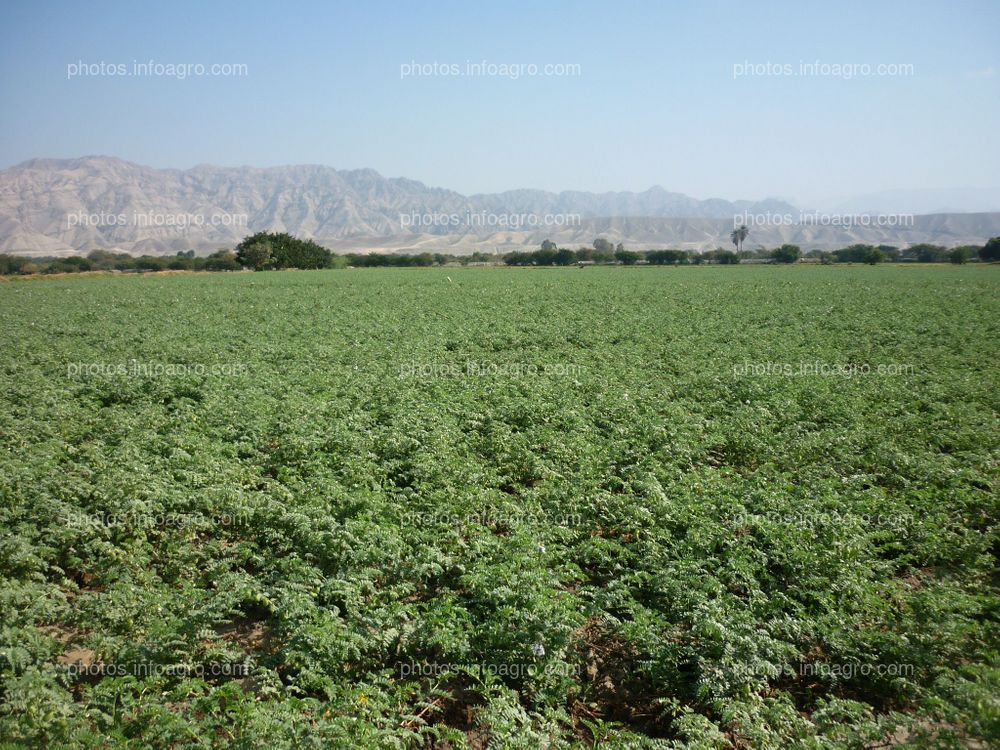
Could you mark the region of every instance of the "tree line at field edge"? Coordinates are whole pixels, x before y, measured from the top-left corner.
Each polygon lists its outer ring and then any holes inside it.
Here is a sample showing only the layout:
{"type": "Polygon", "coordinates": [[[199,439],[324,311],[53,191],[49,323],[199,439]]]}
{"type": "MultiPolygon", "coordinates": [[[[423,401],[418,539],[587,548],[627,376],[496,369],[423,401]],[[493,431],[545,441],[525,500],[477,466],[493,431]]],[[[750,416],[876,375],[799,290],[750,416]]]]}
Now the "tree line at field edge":
{"type": "Polygon", "coordinates": [[[814,250],[804,253],[798,245],[784,244],[777,248],[745,250],[742,245],[750,231],[740,226],[730,235],[736,251],[720,248],[704,252],[671,249],[640,251],[627,249],[604,238],[597,238],[591,247],[563,248],[546,239],[536,251],[511,251],[505,254],[477,252],[463,256],[424,252],[391,254],[369,253],[336,254],[311,240],[300,239],[286,233],[259,232],[244,239],[234,251],[223,249],[199,258],[192,250],[178,252],[175,256],[136,256],[95,249],[85,257],[39,258],[0,254],[0,275],[24,275],[102,271],[132,272],[177,271],[221,271],[343,268],[354,267],[422,267],[454,265],[561,266],[614,265],[683,265],[757,263],[765,262],[789,264],[804,261],[824,264],[906,262],[963,264],[970,261],[1000,262],[1000,237],[994,237],[982,246],[967,245],[952,248],[924,243],[901,249],[895,246],[856,244],[833,251],[814,250]]]}

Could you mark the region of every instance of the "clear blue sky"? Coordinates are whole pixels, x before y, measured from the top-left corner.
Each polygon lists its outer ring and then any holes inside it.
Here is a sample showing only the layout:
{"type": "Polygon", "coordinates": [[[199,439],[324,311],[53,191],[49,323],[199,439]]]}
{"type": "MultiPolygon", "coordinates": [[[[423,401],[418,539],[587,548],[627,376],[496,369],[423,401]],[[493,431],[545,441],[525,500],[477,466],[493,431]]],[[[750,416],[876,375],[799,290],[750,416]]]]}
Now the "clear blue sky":
{"type": "Polygon", "coordinates": [[[996,187],[1000,152],[1000,2],[905,2],[769,3],[762,9],[745,2],[338,2],[133,2],[5,3],[0,12],[0,167],[29,158],[107,154],[158,167],[316,163],[343,168],[371,167],[388,176],[404,176],[467,193],[531,187],[553,190],[643,190],[655,184],[699,197],[754,198],[776,196],[807,202],[892,188],[996,187]],[[401,65],[485,60],[491,64],[579,64],[579,75],[558,77],[423,76],[401,79],[401,65]],[[152,59],[157,63],[246,64],[244,77],[68,76],[70,64],[127,64],[152,59]],[[819,60],[823,64],[910,64],[912,76],[746,76],[734,79],[734,64],[791,65],[819,60]]]}

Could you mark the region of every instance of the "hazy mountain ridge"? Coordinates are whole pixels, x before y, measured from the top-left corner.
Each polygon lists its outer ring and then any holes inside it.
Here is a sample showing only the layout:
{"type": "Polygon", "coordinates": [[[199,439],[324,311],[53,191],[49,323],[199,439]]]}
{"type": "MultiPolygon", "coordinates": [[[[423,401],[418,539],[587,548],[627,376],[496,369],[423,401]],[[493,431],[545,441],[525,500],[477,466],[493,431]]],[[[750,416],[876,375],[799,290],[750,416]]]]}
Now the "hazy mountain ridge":
{"type": "Polygon", "coordinates": [[[844,213],[902,213],[933,214],[963,212],[983,213],[1000,212],[1000,188],[965,188],[941,190],[921,189],[888,190],[856,197],[838,204],[835,210],[844,213]]]}
{"type": "MultiPolygon", "coordinates": [[[[385,178],[372,169],[340,170],[316,164],[262,168],[199,165],[187,170],[150,168],[112,157],[93,156],[76,159],[34,159],[0,172],[0,251],[37,255],[67,255],[99,248],[166,255],[191,248],[201,252],[232,246],[254,230],[284,231],[317,240],[334,250],[431,250],[453,252],[533,246],[548,238],[565,245],[590,244],[597,235],[641,249],[668,246],[699,250],[727,244],[734,215],[799,212],[790,204],[777,200],[752,201],[700,200],[656,186],[640,193],[521,190],[467,196],[406,178],[385,178]]],[[[828,249],[856,242],[911,244],[918,242],[973,243],[1000,234],[1000,214],[951,214],[918,217],[911,228],[792,226],[752,227],[746,247],[794,242],[809,247],[828,249]]]]}

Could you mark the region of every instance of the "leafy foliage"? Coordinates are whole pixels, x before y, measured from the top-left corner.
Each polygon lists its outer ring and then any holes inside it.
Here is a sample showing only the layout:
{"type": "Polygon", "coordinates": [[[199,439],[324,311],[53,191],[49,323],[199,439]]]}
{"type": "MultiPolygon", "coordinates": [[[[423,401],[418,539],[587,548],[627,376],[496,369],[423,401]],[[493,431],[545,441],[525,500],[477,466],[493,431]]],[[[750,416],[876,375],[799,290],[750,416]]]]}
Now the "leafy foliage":
{"type": "Polygon", "coordinates": [[[895,740],[920,748],[1000,742],[996,567],[998,272],[991,267],[776,267],[522,271],[489,269],[316,271],[307,273],[71,278],[0,285],[0,524],[0,743],[15,747],[352,747],[859,748],[895,740]],[[756,374],[748,363],[910,364],[897,374],[756,374]],[[134,361],[187,364],[171,376],[80,365],[134,361]],[[508,365],[504,370],[428,369],[428,362],[508,365]],[[73,664],[129,667],[124,674],[74,674],[73,664]],[[233,375],[196,369],[238,363],[233,375]],[[218,674],[222,664],[245,665],[246,672],[218,674]]]}
{"type": "Polygon", "coordinates": [[[311,240],[303,240],[286,233],[277,233],[259,232],[244,239],[236,248],[236,258],[242,266],[259,270],[266,267],[278,269],[292,268],[307,269],[321,269],[331,266],[331,252],[311,240]]]}

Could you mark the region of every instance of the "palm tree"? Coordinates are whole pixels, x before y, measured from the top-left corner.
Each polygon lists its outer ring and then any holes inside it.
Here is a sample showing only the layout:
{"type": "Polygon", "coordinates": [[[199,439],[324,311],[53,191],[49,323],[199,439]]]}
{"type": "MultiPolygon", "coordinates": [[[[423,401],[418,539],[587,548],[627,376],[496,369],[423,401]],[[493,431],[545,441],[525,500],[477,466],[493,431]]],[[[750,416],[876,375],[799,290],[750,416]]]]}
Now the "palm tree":
{"type": "Polygon", "coordinates": [[[731,232],[730,237],[732,242],[737,249],[737,251],[741,251],[743,242],[750,232],[746,225],[740,225],[739,227],[731,232]]]}

